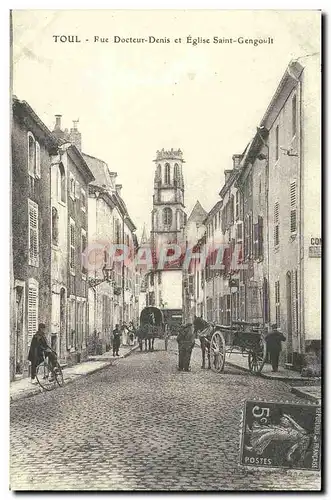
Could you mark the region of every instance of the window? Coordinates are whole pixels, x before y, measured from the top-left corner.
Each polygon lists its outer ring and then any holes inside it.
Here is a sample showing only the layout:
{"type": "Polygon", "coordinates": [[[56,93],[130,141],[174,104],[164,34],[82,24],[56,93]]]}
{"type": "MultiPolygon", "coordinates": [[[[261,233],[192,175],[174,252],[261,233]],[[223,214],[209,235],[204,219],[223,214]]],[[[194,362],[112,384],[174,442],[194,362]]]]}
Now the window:
{"type": "Polygon", "coordinates": [[[35,144],[36,148],[36,155],[35,172],[35,176],[36,178],[40,178],[41,174],[40,154],[40,146],[38,142],[36,140],[35,144]]]}
{"type": "Polygon", "coordinates": [[[70,223],[70,270],[74,275],[75,269],[75,223],[71,218],[70,223]]]}
{"type": "Polygon", "coordinates": [[[260,216],[258,216],[258,257],[259,259],[263,259],[263,218],[260,216]]]}
{"type": "Polygon", "coordinates": [[[225,299],[225,325],[230,325],[231,321],[231,295],[229,294],[224,297],[225,299]]]}
{"type": "Polygon", "coordinates": [[[254,249],[253,256],[254,254],[254,259],[258,259],[259,257],[258,251],[259,237],[259,226],[257,222],[253,227],[254,241],[254,249]]]}
{"type": "Polygon", "coordinates": [[[277,124],[275,131],[275,158],[276,162],[278,161],[279,157],[279,127],[277,124]]]}
{"type": "Polygon", "coordinates": [[[280,327],[280,285],[279,281],[276,281],[275,284],[275,315],[277,327],[280,327]]]}
{"type": "Polygon", "coordinates": [[[161,176],[161,166],[162,165],[158,164],[157,169],[157,181],[161,181],[162,177],[161,176]]]}
{"type": "Polygon", "coordinates": [[[153,286],[154,286],[154,275],[152,272],[150,275],[150,285],[153,286]]]}
{"type": "Polygon", "coordinates": [[[297,209],[296,204],[297,206],[296,197],[296,181],[294,181],[290,183],[290,229],[291,235],[295,234],[297,229],[297,209]]]}
{"type": "Polygon", "coordinates": [[[188,287],[189,291],[189,295],[194,295],[194,275],[189,275],[188,287]]]}
{"type": "Polygon", "coordinates": [[[234,195],[232,195],[230,199],[230,206],[229,221],[230,225],[232,225],[234,221],[234,195]]]}
{"type": "Polygon", "coordinates": [[[279,202],[275,202],[274,207],[274,247],[278,247],[279,245],[279,202]]]}
{"type": "Polygon", "coordinates": [[[245,258],[249,258],[252,254],[253,246],[252,234],[253,230],[252,225],[252,215],[250,214],[246,216],[246,217],[244,225],[244,231],[245,235],[244,240],[244,256],[245,258]]]}
{"type": "Polygon", "coordinates": [[[28,171],[30,176],[35,177],[35,173],[36,153],[35,140],[31,132],[28,132],[28,171]]]}
{"type": "Polygon", "coordinates": [[[29,280],[28,297],[28,343],[30,346],[33,335],[36,333],[38,326],[38,308],[39,290],[38,283],[33,280],[29,280]]]}
{"type": "Polygon", "coordinates": [[[158,284],[161,285],[162,283],[162,275],[161,271],[159,271],[158,276],[158,284]]]}
{"type": "Polygon", "coordinates": [[[70,196],[74,201],[75,197],[75,193],[76,185],[75,180],[72,174],[70,174],[70,196]]]}
{"type": "Polygon", "coordinates": [[[39,220],[38,205],[34,202],[32,200],[28,200],[28,206],[29,228],[28,236],[29,248],[29,265],[37,267],[39,266],[39,220]]]}
{"type": "MultiPolygon", "coordinates": [[[[82,259],[81,270],[83,274],[87,274],[87,270],[84,265],[85,261],[85,253],[87,241],[86,232],[84,229],[81,229],[81,251],[82,259]]],[[[106,258],[105,263],[108,263],[108,254],[106,251],[106,258]]]]}
{"type": "Polygon", "coordinates": [[[240,204],[239,201],[240,195],[238,190],[236,191],[235,200],[235,216],[237,220],[239,217],[240,204]]]}
{"type": "Polygon", "coordinates": [[[85,212],[86,210],[86,194],[84,189],[81,189],[81,210],[85,212]]]}
{"type": "Polygon", "coordinates": [[[57,209],[54,207],[52,207],[52,242],[54,245],[58,245],[59,241],[59,218],[57,209]]]}
{"type": "Polygon", "coordinates": [[[164,179],[165,184],[170,184],[170,165],[171,164],[167,163],[165,165],[165,174],[164,178],[165,180],[164,179]]]}
{"type": "Polygon", "coordinates": [[[236,241],[237,243],[241,243],[242,242],[243,234],[243,227],[242,222],[238,222],[236,225],[236,241]]]}
{"type": "Polygon", "coordinates": [[[174,168],[174,179],[175,181],[179,181],[179,167],[177,163],[175,163],[174,168]]]}
{"type": "Polygon", "coordinates": [[[172,222],[172,212],[171,208],[167,207],[163,209],[163,224],[166,226],[171,226],[172,222]]]}
{"type": "Polygon", "coordinates": [[[60,201],[64,203],[66,202],[66,183],[65,172],[64,167],[62,163],[59,164],[60,183],[60,188],[58,191],[60,194],[60,201]]]}
{"type": "Polygon", "coordinates": [[[292,99],[292,136],[293,138],[296,134],[297,124],[297,99],[295,94],[292,99]]]}

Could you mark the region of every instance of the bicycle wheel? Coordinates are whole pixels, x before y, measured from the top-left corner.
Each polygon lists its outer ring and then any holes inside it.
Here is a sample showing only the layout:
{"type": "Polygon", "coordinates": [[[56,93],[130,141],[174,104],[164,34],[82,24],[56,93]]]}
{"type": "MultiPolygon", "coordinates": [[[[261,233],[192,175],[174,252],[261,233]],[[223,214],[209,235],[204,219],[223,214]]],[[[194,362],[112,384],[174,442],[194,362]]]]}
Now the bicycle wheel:
{"type": "Polygon", "coordinates": [[[49,391],[53,389],[56,383],[56,380],[54,376],[51,372],[47,361],[46,360],[39,364],[36,371],[36,378],[38,382],[42,389],[49,391]]]}
{"type": "Polygon", "coordinates": [[[54,369],[55,378],[58,385],[61,387],[64,385],[64,381],[62,369],[59,363],[57,362],[54,369]]]}

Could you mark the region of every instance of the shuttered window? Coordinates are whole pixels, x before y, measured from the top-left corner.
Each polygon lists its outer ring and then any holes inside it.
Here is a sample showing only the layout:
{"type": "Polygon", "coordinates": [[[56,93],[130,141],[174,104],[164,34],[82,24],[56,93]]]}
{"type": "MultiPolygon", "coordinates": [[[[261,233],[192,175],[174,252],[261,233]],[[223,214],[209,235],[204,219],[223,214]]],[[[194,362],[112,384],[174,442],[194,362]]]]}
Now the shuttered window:
{"type": "Polygon", "coordinates": [[[274,207],[274,247],[278,247],[279,243],[279,202],[275,202],[274,207]]]}
{"type": "Polygon", "coordinates": [[[258,257],[259,259],[263,259],[263,218],[260,216],[258,216],[258,257]]]}
{"type": "Polygon", "coordinates": [[[70,220],[70,269],[74,274],[75,268],[75,222],[72,220],[70,220]]]}
{"type": "Polygon", "coordinates": [[[280,285],[279,281],[276,281],[275,284],[275,316],[277,327],[280,327],[280,285]]]}
{"type": "Polygon", "coordinates": [[[37,267],[39,266],[39,220],[38,205],[34,202],[32,200],[28,200],[28,206],[29,228],[28,236],[29,250],[29,265],[37,267]]]}
{"type": "Polygon", "coordinates": [[[259,252],[258,254],[259,246],[259,227],[258,223],[257,223],[253,225],[254,244],[254,249],[253,251],[254,259],[258,259],[259,257],[259,252]]]}
{"type": "Polygon", "coordinates": [[[297,230],[297,199],[296,201],[297,196],[296,181],[292,181],[290,185],[290,230],[291,234],[295,234],[297,230]]]}
{"type": "Polygon", "coordinates": [[[28,294],[28,345],[30,345],[33,336],[36,332],[38,327],[38,285],[35,283],[29,283],[28,294]]]}
{"type": "Polygon", "coordinates": [[[42,177],[41,176],[41,166],[40,161],[41,163],[40,154],[40,144],[36,141],[35,145],[36,149],[35,155],[36,153],[35,171],[35,176],[38,178],[42,177]]]}
{"type": "Polygon", "coordinates": [[[52,207],[52,242],[54,245],[58,245],[59,241],[59,218],[57,209],[54,207],[52,207]]]}

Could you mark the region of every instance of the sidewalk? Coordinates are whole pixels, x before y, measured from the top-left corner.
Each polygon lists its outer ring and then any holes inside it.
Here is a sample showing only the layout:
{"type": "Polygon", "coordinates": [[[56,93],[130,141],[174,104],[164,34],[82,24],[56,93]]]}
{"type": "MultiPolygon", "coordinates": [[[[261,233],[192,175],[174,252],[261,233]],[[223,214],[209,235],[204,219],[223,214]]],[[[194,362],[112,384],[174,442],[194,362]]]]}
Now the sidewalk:
{"type": "MultiPolygon", "coordinates": [[[[64,383],[67,384],[73,382],[79,378],[96,372],[114,364],[117,360],[122,359],[130,355],[133,351],[137,349],[138,345],[133,346],[122,346],[119,351],[121,356],[114,358],[111,351],[107,352],[102,355],[96,356],[89,356],[88,360],[70,367],[63,368],[64,383]]],[[[42,392],[44,392],[38,384],[32,384],[30,378],[25,378],[10,383],[10,400],[11,402],[36,395],[42,392]]]]}
{"type": "Polygon", "coordinates": [[[322,400],[321,391],[321,387],[319,386],[303,387],[298,387],[294,386],[291,388],[291,392],[299,396],[300,397],[307,399],[315,403],[321,404],[321,398],[322,400]]]}
{"type": "MultiPolygon", "coordinates": [[[[307,383],[310,385],[320,385],[321,377],[302,377],[298,372],[291,370],[285,368],[280,366],[278,372],[272,372],[272,368],[271,364],[265,364],[260,375],[262,377],[274,380],[289,382],[300,382],[303,384],[307,383]]],[[[248,356],[243,356],[237,353],[230,354],[226,354],[226,362],[228,365],[236,367],[249,372],[248,363],[248,356]]]]}

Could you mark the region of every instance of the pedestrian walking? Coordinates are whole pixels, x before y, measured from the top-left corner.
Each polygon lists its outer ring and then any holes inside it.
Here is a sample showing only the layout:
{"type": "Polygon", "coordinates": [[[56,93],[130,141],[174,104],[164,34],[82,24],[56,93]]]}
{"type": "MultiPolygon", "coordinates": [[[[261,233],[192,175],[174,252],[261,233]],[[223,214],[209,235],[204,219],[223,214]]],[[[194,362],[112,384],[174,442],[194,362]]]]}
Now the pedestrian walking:
{"type": "Polygon", "coordinates": [[[113,331],[113,357],[118,356],[119,356],[119,352],[121,336],[118,323],[117,325],[116,323],[115,328],[113,331]]]}
{"type": "Polygon", "coordinates": [[[135,345],[134,344],[136,333],[136,329],[134,325],[133,321],[130,321],[128,329],[129,335],[129,345],[131,346],[135,345]]]}
{"type": "Polygon", "coordinates": [[[271,363],[273,372],[277,372],[278,370],[279,358],[282,347],[281,342],[286,340],[285,336],[280,332],[278,330],[277,324],[273,324],[271,327],[271,332],[267,333],[265,337],[267,345],[267,349],[270,354],[271,363]]]}
{"type": "Polygon", "coordinates": [[[121,328],[122,340],[122,345],[128,345],[128,328],[125,322],[124,322],[121,328]]]}
{"type": "Polygon", "coordinates": [[[195,342],[195,336],[193,327],[192,322],[183,326],[177,337],[179,354],[178,371],[190,371],[190,362],[192,350],[194,346],[195,342]]]}

